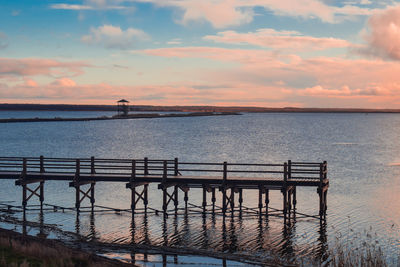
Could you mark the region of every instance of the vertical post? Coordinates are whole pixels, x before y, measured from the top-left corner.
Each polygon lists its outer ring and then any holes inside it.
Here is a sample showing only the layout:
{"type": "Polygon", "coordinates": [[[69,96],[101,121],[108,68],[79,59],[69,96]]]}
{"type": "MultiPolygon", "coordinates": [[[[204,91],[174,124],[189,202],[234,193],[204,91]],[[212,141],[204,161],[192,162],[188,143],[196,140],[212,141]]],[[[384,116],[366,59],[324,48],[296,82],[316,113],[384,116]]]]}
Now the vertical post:
{"type": "Polygon", "coordinates": [[[149,175],[148,166],[148,159],[146,156],[144,159],[144,175],[149,175]]]}
{"type": "Polygon", "coordinates": [[[239,190],[239,208],[241,212],[242,210],[243,196],[243,190],[241,187],[239,190]]]}
{"type": "Polygon", "coordinates": [[[202,193],[203,199],[202,205],[203,209],[203,215],[205,214],[206,210],[207,202],[206,197],[206,193],[207,193],[205,185],[203,185],[203,195],[202,193]]]}
{"type": "Polygon", "coordinates": [[[132,160],[131,165],[131,175],[130,179],[131,197],[131,207],[132,215],[134,214],[136,206],[136,187],[134,187],[132,183],[135,181],[136,175],[136,161],[134,160],[132,160]]]}
{"type": "Polygon", "coordinates": [[[147,184],[145,185],[144,186],[144,203],[145,213],[147,213],[148,197],[148,184],[147,184]]]}
{"type": "Polygon", "coordinates": [[[91,194],[90,199],[92,212],[94,210],[95,198],[95,184],[93,181],[91,184],[90,190],[91,194]]]}
{"type": "Polygon", "coordinates": [[[131,167],[131,174],[130,181],[131,183],[135,181],[136,177],[136,160],[132,160],[131,167]]]}
{"type": "Polygon", "coordinates": [[[234,207],[235,209],[234,196],[235,192],[234,188],[231,188],[230,200],[230,204],[231,208],[232,216],[234,215],[234,207]]]}
{"type": "Polygon", "coordinates": [[[225,185],[227,178],[227,164],[226,160],[223,164],[223,184],[225,185]]]}
{"type": "Polygon", "coordinates": [[[131,207],[132,215],[134,215],[136,206],[136,189],[135,187],[131,185],[131,207]]]}
{"type": "Polygon", "coordinates": [[[43,209],[44,195],[44,181],[40,181],[40,205],[41,210],[43,209]]]}
{"type": "Polygon", "coordinates": [[[25,180],[27,172],[27,159],[25,158],[23,158],[23,162],[22,166],[23,164],[22,168],[23,166],[22,171],[22,178],[25,180]]]}
{"type": "Polygon", "coordinates": [[[178,211],[178,186],[174,186],[174,199],[175,213],[178,211]]]}
{"type": "Polygon", "coordinates": [[[25,158],[23,158],[22,167],[22,172],[21,176],[23,184],[22,187],[23,187],[22,198],[22,204],[25,214],[25,209],[27,205],[27,187],[25,182],[26,178],[27,170],[27,159],[25,158]]]}
{"type": "MultiPolygon", "coordinates": [[[[40,206],[41,212],[43,208],[44,194],[44,181],[41,181],[40,184],[40,195],[39,193],[40,206]]],[[[44,156],[41,155],[40,158],[40,173],[44,173],[45,172],[44,163],[44,156]]]]}
{"type": "Polygon", "coordinates": [[[227,207],[226,198],[226,188],[227,172],[227,163],[226,160],[223,164],[223,183],[222,187],[223,201],[223,208],[222,206],[223,215],[225,216],[226,211],[227,207]]]}
{"type": "Polygon", "coordinates": [[[293,193],[293,208],[295,211],[297,202],[297,197],[296,186],[294,186],[293,193]]]}
{"type": "Polygon", "coordinates": [[[323,189],[324,169],[324,163],[320,163],[320,183],[317,191],[319,195],[319,213],[321,220],[324,213],[324,199],[323,195],[324,195],[323,189]]]}
{"type": "Polygon", "coordinates": [[[290,160],[288,160],[288,173],[287,177],[288,175],[288,179],[289,181],[292,177],[292,161],[290,160]]]}
{"type": "Polygon", "coordinates": [[[175,158],[174,161],[174,175],[177,176],[179,175],[178,162],[178,158],[175,158]]]}
{"type": "Polygon", "coordinates": [[[287,187],[288,171],[288,167],[286,161],[284,164],[284,180],[282,192],[283,194],[283,212],[285,216],[287,213],[287,187]]]}
{"type": "Polygon", "coordinates": [[[212,211],[214,215],[215,212],[215,205],[216,199],[215,188],[212,188],[212,200],[211,198],[212,202],[212,211]]]}
{"type": "Polygon", "coordinates": [[[187,213],[188,201],[188,192],[186,189],[184,192],[184,198],[185,206],[185,210],[187,213]]]}
{"type": "Polygon", "coordinates": [[[263,208],[262,199],[262,193],[263,189],[260,185],[259,188],[259,194],[258,198],[259,202],[258,206],[259,210],[259,214],[261,217],[262,211],[262,206],[263,208]]]}
{"type": "Polygon", "coordinates": [[[79,212],[80,204],[80,187],[79,183],[80,169],[80,160],[78,159],[76,159],[76,164],[75,181],[76,197],[76,201],[75,206],[78,212],[79,212]]]}
{"type": "Polygon", "coordinates": [[[95,173],[95,160],[93,155],[91,158],[91,174],[94,175],[95,173]]]}
{"type": "Polygon", "coordinates": [[[167,211],[167,188],[163,187],[163,204],[162,209],[163,207],[164,217],[167,211]]]}
{"type": "Polygon", "coordinates": [[[167,168],[167,162],[165,159],[163,162],[163,174],[162,183],[166,183],[167,179],[168,172],[166,171],[168,171],[167,168]]]}
{"type": "Polygon", "coordinates": [[[268,216],[268,212],[269,200],[269,189],[265,189],[265,211],[267,216],[268,216]]]}
{"type": "Polygon", "coordinates": [[[44,156],[41,155],[40,158],[40,173],[44,173],[45,172],[44,163],[44,156]]]}

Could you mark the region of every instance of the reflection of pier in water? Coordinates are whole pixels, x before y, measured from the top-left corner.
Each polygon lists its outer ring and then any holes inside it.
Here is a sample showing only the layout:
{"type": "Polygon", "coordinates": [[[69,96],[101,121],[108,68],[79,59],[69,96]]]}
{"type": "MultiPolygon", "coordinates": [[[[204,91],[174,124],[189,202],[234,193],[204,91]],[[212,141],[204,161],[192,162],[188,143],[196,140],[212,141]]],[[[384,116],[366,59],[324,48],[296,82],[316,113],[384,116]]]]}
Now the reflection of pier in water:
{"type": "MultiPolygon", "coordinates": [[[[255,217],[247,218],[214,216],[210,215],[204,216],[175,216],[165,217],[152,214],[143,214],[131,217],[130,230],[127,242],[117,243],[102,241],[102,233],[96,229],[96,216],[102,217],[102,213],[90,212],[84,215],[76,216],[75,231],[77,244],[84,243],[86,248],[93,252],[106,251],[105,255],[109,257],[117,257],[129,262],[151,262],[156,261],[164,264],[171,263],[179,264],[182,257],[185,262],[190,256],[221,258],[220,265],[226,266],[228,260],[263,263],[273,259],[263,258],[263,254],[274,255],[290,261],[296,259],[297,254],[295,241],[297,217],[294,212],[286,218],[275,218],[279,220],[285,220],[280,230],[276,221],[271,227],[271,218],[264,217],[260,218],[255,217]],[[158,231],[151,227],[148,221],[153,221],[154,226],[156,219],[161,220],[158,231]],[[279,244],[277,246],[277,240],[271,240],[271,237],[280,233],[279,244]],[[82,234],[82,227],[87,230],[82,234]]],[[[36,235],[46,237],[51,231],[44,222],[44,216],[52,211],[41,212],[37,218],[38,222],[21,221],[24,234],[28,234],[33,228],[36,235]]],[[[314,256],[323,258],[327,252],[326,226],[325,221],[321,221],[317,230],[316,246],[310,249],[317,252],[314,256]]],[[[314,223],[318,221],[310,221],[306,223],[314,223]]],[[[123,216],[127,219],[131,216],[123,216]]],[[[66,212],[71,215],[70,211],[66,212]]]]}

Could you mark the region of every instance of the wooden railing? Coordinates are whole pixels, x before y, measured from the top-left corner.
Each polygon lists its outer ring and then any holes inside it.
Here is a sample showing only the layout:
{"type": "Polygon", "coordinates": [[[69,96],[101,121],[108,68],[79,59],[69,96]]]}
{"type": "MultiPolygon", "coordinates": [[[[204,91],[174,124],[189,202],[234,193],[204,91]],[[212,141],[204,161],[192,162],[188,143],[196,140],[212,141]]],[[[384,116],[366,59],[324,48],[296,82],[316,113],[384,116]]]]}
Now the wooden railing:
{"type": "Polygon", "coordinates": [[[145,158],[141,159],[109,159],[92,157],[75,159],[71,158],[46,158],[42,156],[38,157],[0,157],[0,173],[10,172],[31,173],[52,173],[90,175],[130,176],[134,175],[135,177],[156,176],[165,178],[182,175],[189,176],[219,176],[224,181],[230,178],[237,177],[260,177],[258,178],[266,177],[280,179],[285,181],[296,180],[320,180],[322,183],[327,177],[327,165],[326,161],[321,163],[309,162],[294,162],[290,161],[279,164],[239,163],[230,163],[226,162],[220,163],[179,162],[178,157],[172,160],[152,159],[145,158]]]}

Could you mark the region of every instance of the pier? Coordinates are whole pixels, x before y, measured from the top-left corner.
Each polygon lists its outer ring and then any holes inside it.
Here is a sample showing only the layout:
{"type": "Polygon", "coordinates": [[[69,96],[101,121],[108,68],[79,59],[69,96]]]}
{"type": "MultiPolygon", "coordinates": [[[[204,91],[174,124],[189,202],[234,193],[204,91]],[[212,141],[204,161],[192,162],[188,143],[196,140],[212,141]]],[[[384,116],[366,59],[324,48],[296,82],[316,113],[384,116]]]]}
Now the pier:
{"type": "Polygon", "coordinates": [[[327,176],[327,162],[296,162],[289,160],[283,163],[275,164],[253,163],[234,163],[222,162],[218,163],[182,162],[177,158],[165,160],[159,159],[104,159],[92,157],[88,158],[49,158],[41,157],[0,157],[0,179],[10,179],[15,180],[15,185],[22,187],[22,208],[25,209],[32,198],[38,198],[42,210],[44,205],[44,187],[46,181],[69,181],[69,187],[75,188],[75,209],[78,213],[83,209],[82,204],[85,200],[89,201],[92,211],[95,206],[95,184],[101,182],[118,182],[125,183],[127,189],[131,191],[131,214],[150,211],[160,212],[166,216],[171,212],[177,213],[182,208],[187,213],[193,205],[198,208],[199,212],[233,216],[237,212],[249,211],[260,216],[268,216],[271,211],[269,206],[270,190],[279,190],[282,194],[282,212],[284,216],[296,209],[297,202],[296,195],[297,190],[302,187],[312,187],[316,188],[319,204],[318,210],[320,219],[325,219],[327,210],[327,195],[329,184],[329,180],[327,176]],[[162,206],[160,210],[148,207],[149,198],[148,189],[150,183],[157,184],[162,200],[162,206]],[[254,209],[245,207],[243,201],[243,194],[250,191],[258,193],[258,206],[254,209]],[[202,193],[202,203],[198,205],[189,204],[189,193],[191,188],[199,188],[202,193]],[[183,194],[184,208],[179,207],[179,194],[183,194]],[[216,204],[217,196],[221,198],[221,207],[216,204]],[[207,203],[208,195],[211,194],[211,203],[207,203]],[[138,204],[142,204],[143,208],[139,209],[138,204]]]}

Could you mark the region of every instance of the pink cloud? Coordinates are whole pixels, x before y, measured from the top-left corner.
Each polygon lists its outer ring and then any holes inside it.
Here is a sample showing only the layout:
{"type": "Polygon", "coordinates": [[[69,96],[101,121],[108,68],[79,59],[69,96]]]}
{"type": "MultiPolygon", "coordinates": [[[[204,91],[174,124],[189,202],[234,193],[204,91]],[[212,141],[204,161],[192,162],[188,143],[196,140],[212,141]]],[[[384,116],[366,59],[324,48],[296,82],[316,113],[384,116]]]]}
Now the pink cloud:
{"type": "Polygon", "coordinates": [[[368,23],[368,28],[367,32],[365,36],[368,46],[362,49],[363,53],[368,53],[377,56],[396,60],[400,60],[400,5],[389,8],[383,11],[376,12],[369,18],[368,23]]]}
{"type": "Polygon", "coordinates": [[[83,68],[91,66],[87,63],[81,62],[63,62],[55,60],[49,59],[44,59],[26,58],[20,59],[4,58],[0,58],[0,78],[7,76],[28,76],[39,75],[62,76],[74,76],[83,74],[83,68]]]}
{"type": "Polygon", "coordinates": [[[325,22],[331,23],[335,23],[354,16],[363,16],[371,14],[374,11],[365,7],[360,7],[355,5],[349,4],[340,7],[328,5],[322,1],[314,0],[299,0],[295,1],[289,0],[196,0],[187,0],[183,1],[177,0],[135,0],[139,2],[153,3],[158,6],[165,7],[172,7],[177,8],[182,11],[182,16],[177,20],[181,23],[186,24],[191,21],[207,21],[216,28],[225,28],[229,26],[233,26],[245,24],[251,22],[256,14],[253,8],[260,7],[273,12],[277,15],[296,17],[307,19],[317,18],[325,22]]]}
{"type": "Polygon", "coordinates": [[[214,41],[219,43],[238,44],[249,44],[263,47],[267,47],[277,49],[304,50],[323,50],[333,48],[339,48],[348,47],[352,44],[345,40],[334,38],[321,38],[306,36],[294,31],[277,31],[273,29],[260,29],[255,32],[240,33],[233,31],[228,31],[220,32],[216,35],[209,35],[204,37],[204,39],[214,41]]]}
{"type": "Polygon", "coordinates": [[[149,40],[150,38],[146,33],[139,29],[131,28],[127,28],[126,30],[122,30],[120,27],[111,25],[104,25],[97,28],[90,28],[90,34],[83,36],[81,39],[82,42],[88,44],[94,44],[103,46],[107,48],[127,49],[132,47],[136,42],[141,41],[149,40]]]}
{"type": "MultiPolygon", "coordinates": [[[[200,58],[233,63],[230,67],[209,71],[198,71],[196,80],[202,80],[211,86],[215,84],[222,84],[226,86],[213,91],[222,97],[232,95],[236,95],[237,102],[256,103],[250,97],[261,99],[264,103],[277,102],[287,102],[302,103],[306,106],[315,106],[315,103],[337,107],[343,105],[347,106],[372,107],[398,106],[400,102],[400,88],[398,80],[398,73],[400,73],[400,62],[387,62],[380,60],[352,59],[336,57],[301,58],[295,55],[284,55],[265,50],[233,49],[206,47],[177,47],[175,48],[151,49],[140,52],[149,55],[163,57],[194,58],[200,58]]],[[[216,96],[209,94],[214,99],[220,99],[216,96]]]]}

